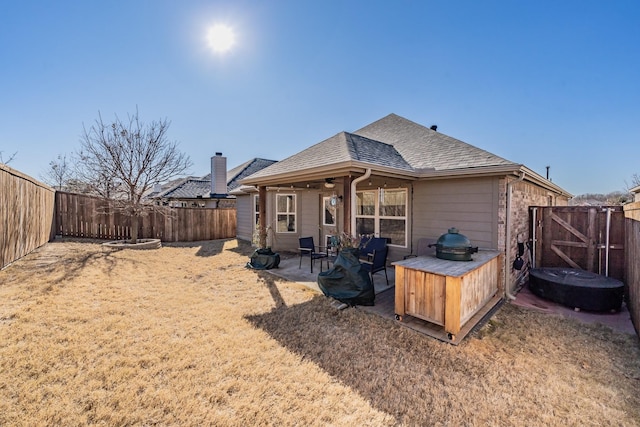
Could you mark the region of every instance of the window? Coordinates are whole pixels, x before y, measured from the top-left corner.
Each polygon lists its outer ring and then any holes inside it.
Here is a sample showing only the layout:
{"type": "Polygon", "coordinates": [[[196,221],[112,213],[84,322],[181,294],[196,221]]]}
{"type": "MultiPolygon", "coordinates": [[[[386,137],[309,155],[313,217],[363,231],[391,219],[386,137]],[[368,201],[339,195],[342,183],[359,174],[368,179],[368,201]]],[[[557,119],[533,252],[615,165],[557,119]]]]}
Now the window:
{"type": "Polygon", "coordinates": [[[338,199],[335,196],[331,197],[323,197],[323,225],[328,226],[332,226],[336,225],[336,219],[337,205],[336,200],[338,199]]]}
{"type": "Polygon", "coordinates": [[[277,220],[276,232],[281,233],[296,232],[296,198],[295,194],[276,194],[276,222],[277,220]]]}
{"type": "Polygon", "coordinates": [[[384,237],[390,239],[390,244],[406,247],[407,209],[407,189],[389,189],[379,188],[381,189],[356,192],[356,234],[373,234],[380,237],[384,237]]]}
{"type": "Polygon", "coordinates": [[[356,231],[357,235],[366,235],[375,234],[375,211],[376,191],[363,191],[356,193],[356,231]]]}

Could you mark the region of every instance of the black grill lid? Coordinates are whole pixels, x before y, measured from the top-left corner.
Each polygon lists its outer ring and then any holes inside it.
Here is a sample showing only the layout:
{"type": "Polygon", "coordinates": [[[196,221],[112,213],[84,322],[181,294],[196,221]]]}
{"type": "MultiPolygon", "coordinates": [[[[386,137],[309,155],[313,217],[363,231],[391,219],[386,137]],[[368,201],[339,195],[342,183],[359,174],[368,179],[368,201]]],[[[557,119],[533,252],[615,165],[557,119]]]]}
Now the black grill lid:
{"type": "Polygon", "coordinates": [[[441,235],[435,244],[442,248],[467,248],[471,246],[470,240],[465,236],[459,233],[458,229],[454,227],[448,229],[448,233],[441,235]]]}
{"type": "Polygon", "coordinates": [[[439,258],[456,261],[471,261],[471,254],[478,251],[478,247],[471,247],[471,241],[466,237],[458,232],[457,228],[453,227],[449,228],[448,233],[442,235],[435,244],[429,246],[436,246],[436,257],[439,258]]]}

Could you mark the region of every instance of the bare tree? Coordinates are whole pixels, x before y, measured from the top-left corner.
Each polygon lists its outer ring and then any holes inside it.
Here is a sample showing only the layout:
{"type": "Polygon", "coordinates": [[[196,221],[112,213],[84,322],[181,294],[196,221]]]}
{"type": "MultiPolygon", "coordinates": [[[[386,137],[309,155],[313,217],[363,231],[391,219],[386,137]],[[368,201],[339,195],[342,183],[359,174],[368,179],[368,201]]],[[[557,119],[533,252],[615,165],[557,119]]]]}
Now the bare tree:
{"type": "Polygon", "coordinates": [[[74,180],[73,171],[71,165],[67,160],[66,154],[64,155],[58,155],[57,158],[49,163],[49,168],[41,178],[47,184],[60,191],[67,191],[70,183],[74,180]]]}
{"type": "Polygon", "coordinates": [[[0,163],[2,163],[7,165],[12,161],[14,160],[17,154],[17,152],[15,152],[9,156],[6,160],[3,157],[3,151],[0,151],[0,163]]]}
{"type": "Polygon", "coordinates": [[[131,243],[137,243],[139,218],[145,211],[144,194],[152,188],[154,184],[164,182],[184,173],[192,165],[189,157],[179,151],[177,143],[168,141],[167,134],[170,123],[165,119],[145,124],[140,122],[137,108],[135,114],[129,115],[126,121],[122,121],[116,116],[113,122],[105,124],[99,112],[99,117],[89,129],[83,126],[83,133],[81,137],[81,150],[77,154],[77,177],[79,181],[88,184],[92,193],[114,200],[114,208],[131,217],[131,243]]]}

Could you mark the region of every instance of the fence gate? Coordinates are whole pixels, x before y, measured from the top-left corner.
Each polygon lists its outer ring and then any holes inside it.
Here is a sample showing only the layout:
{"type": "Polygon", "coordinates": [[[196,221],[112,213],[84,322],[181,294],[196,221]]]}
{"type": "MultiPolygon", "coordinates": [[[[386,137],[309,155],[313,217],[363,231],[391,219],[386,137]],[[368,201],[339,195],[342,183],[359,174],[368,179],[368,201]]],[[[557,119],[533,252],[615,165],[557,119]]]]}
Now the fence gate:
{"type": "Polygon", "coordinates": [[[622,206],[586,207],[544,206],[546,207],[531,207],[530,212],[532,223],[531,229],[535,267],[568,267],[581,269],[623,280],[624,276],[625,260],[624,250],[625,234],[624,212],[622,206]]]}

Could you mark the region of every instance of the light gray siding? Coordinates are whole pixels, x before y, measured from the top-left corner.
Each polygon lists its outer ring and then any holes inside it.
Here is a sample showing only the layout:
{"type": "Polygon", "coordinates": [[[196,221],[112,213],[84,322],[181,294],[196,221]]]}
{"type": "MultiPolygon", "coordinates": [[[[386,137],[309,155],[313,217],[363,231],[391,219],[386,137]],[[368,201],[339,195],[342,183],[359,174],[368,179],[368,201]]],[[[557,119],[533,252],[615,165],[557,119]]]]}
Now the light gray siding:
{"type": "Polygon", "coordinates": [[[298,235],[296,237],[295,248],[299,247],[298,244],[297,238],[301,237],[312,236],[316,245],[323,245],[323,238],[321,238],[321,229],[319,226],[321,222],[320,213],[320,194],[316,191],[298,192],[299,202],[299,215],[298,219],[299,223],[298,235]]]}
{"type": "Polygon", "coordinates": [[[253,234],[253,200],[254,194],[246,195],[237,196],[236,203],[237,229],[236,235],[238,239],[251,242],[253,234]]]}
{"type": "Polygon", "coordinates": [[[492,177],[485,178],[460,179],[416,182],[413,187],[412,232],[413,247],[415,247],[419,238],[429,238],[435,240],[450,228],[455,227],[464,235],[470,239],[473,246],[494,249],[498,249],[498,219],[499,199],[498,195],[499,179],[492,177]]]}
{"type": "Polygon", "coordinates": [[[300,237],[307,236],[313,236],[317,243],[320,220],[320,197],[318,192],[314,191],[308,191],[299,193],[299,217],[298,219],[300,227],[298,230],[300,237]]]}

